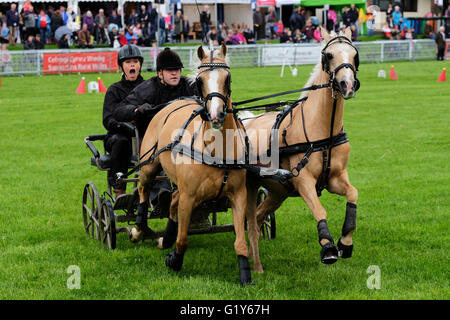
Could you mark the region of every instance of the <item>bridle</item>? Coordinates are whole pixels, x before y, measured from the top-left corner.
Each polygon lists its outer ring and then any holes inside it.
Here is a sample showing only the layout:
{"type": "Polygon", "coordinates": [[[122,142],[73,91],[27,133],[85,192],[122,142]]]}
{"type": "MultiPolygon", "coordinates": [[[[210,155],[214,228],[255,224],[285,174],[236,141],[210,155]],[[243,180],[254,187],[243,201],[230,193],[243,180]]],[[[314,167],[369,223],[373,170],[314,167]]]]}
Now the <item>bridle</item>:
{"type": "Polygon", "coordinates": [[[233,112],[233,110],[228,110],[228,102],[230,98],[231,94],[231,74],[229,71],[230,67],[224,63],[217,63],[213,62],[213,50],[211,50],[210,57],[210,63],[204,63],[198,66],[198,69],[206,68],[198,73],[196,79],[196,83],[198,92],[202,101],[202,105],[204,110],[201,114],[202,119],[206,121],[211,120],[206,108],[206,103],[214,97],[221,99],[224,103],[224,113],[233,112]],[[212,71],[216,69],[220,69],[221,68],[227,70],[228,74],[226,81],[227,96],[225,96],[218,92],[211,92],[206,95],[206,97],[203,97],[202,89],[203,83],[202,79],[199,76],[203,73],[212,71]]]}
{"type": "MultiPolygon", "coordinates": [[[[326,72],[330,76],[329,83],[332,91],[336,90],[340,92],[340,89],[336,81],[335,77],[338,71],[344,68],[348,68],[351,69],[354,75],[354,87],[355,93],[360,87],[360,82],[357,78],[357,73],[359,65],[359,54],[358,50],[351,42],[347,37],[343,36],[338,36],[328,41],[324,48],[323,48],[321,52],[322,58],[321,62],[322,64],[322,70],[326,72]],[[336,43],[337,40],[339,44],[340,43],[348,44],[356,50],[356,54],[354,59],[355,65],[348,63],[343,63],[338,66],[332,71],[330,70],[329,63],[329,59],[330,59],[326,50],[332,44],[336,43]]],[[[333,94],[334,97],[334,91],[333,94]]]]}

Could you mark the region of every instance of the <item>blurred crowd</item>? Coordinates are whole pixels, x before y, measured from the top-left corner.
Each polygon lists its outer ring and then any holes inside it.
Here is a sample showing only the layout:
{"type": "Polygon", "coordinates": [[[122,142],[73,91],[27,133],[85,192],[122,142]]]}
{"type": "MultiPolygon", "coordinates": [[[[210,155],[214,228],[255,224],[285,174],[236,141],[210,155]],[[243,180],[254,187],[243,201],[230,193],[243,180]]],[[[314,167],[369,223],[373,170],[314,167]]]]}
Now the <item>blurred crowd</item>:
{"type": "MultiPolygon", "coordinates": [[[[198,17],[194,17],[198,26],[194,26],[181,9],[172,14],[162,15],[158,9],[158,5],[150,3],[133,8],[125,17],[119,8],[111,9],[106,12],[103,8],[94,13],[89,10],[76,14],[72,8],[61,6],[55,9],[51,6],[36,10],[30,1],[25,1],[22,11],[18,12],[16,4],[12,4],[4,16],[0,12],[0,40],[3,45],[23,44],[24,49],[42,49],[49,44],[58,45],[59,48],[68,48],[72,45],[81,48],[91,48],[95,46],[109,46],[117,48],[127,44],[136,44],[142,46],[163,45],[167,42],[185,42],[191,38],[200,38],[199,27],[201,31],[201,40],[206,44],[219,45],[224,42],[229,45],[246,44],[254,44],[258,40],[278,40],[282,43],[298,43],[321,42],[319,19],[304,8],[299,6],[293,8],[288,24],[284,25],[275,7],[271,6],[262,12],[258,6],[254,9],[252,19],[253,25],[244,23],[227,25],[224,21],[213,26],[208,5],[204,5],[198,17]]],[[[327,18],[323,25],[329,31],[338,31],[347,27],[352,28],[352,41],[358,41],[358,35],[363,34],[363,23],[365,27],[365,34],[369,36],[374,35],[375,15],[372,6],[357,8],[354,3],[337,12],[331,7],[326,13],[327,18]]],[[[386,39],[417,39],[417,33],[412,24],[403,14],[399,6],[389,4],[386,13],[386,20],[381,31],[386,39]]],[[[435,39],[438,30],[431,20],[424,27],[424,37],[435,39]]],[[[445,10],[435,2],[430,16],[450,16],[450,6],[445,10]]],[[[448,19],[444,29],[447,39],[450,38],[450,22],[448,19]]]]}

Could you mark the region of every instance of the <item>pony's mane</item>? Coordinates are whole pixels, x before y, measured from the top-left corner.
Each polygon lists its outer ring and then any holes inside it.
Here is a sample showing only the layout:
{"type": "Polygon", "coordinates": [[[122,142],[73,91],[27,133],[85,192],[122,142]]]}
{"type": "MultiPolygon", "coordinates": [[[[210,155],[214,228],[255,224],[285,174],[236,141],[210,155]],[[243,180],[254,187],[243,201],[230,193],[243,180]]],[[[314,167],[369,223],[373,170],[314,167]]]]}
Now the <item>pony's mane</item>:
{"type": "MultiPolygon", "coordinates": [[[[318,62],[313,69],[308,80],[307,81],[304,87],[308,87],[312,86],[320,74],[322,69],[322,66],[320,57],[319,55],[319,60],[318,62]]],[[[344,32],[340,31],[338,35],[333,31],[331,31],[330,34],[331,38],[330,39],[334,38],[339,35],[340,36],[345,36],[344,32]]],[[[300,98],[303,98],[308,96],[310,92],[309,91],[305,91],[301,94],[300,98]]],[[[325,47],[326,43],[322,40],[320,51],[325,47]]]]}
{"type": "MultiPolygon", "coordinates": [[[[191,66],[191,72],[188,78],[190,82],[195,82],[199,71],[198,67],[201,65],[201,62],[197,55],[197,51],[196,50],[192,60],[191,66]]],[[[203,49],[207,56],[210,57],[210,48],[203,46],[203,49]]],[[[230,61],[228,55],[227,54],[225,58],[225,62],[229,67],[230,65],[230,61]]],[[[219,49],[215,49],[213,52],[213,57],[217,57],[219,53],[219,49]]]]}

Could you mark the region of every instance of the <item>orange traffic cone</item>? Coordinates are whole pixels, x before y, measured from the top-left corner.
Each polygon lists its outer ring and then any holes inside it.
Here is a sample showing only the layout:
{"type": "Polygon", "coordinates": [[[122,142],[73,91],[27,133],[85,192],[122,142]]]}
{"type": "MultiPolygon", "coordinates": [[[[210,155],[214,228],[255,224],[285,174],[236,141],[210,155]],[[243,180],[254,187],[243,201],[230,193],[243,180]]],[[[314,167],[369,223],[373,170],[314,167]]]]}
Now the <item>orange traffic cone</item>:
{"type": "Polygon", "coordinates": [[[445,82],[446,80],[446,68],[444,67],[442,72],[438,79],[436,80],[440,82],[445,82]]]}
{"type": "Polygon", "coordinates": [[[76,91],[76,94],[85,94],[86,92],[86,90],[85,77],[82,77],[82,79],[76,91]]]}
{"type": "Polygon", "coordinates": [[[102,82],[100,77],[98,77],[98,82],[99,92],[105,92],[107,91],[105,86],[102,82]]]}
{"type": "Polygon", "coordinates": [[[398,77],[395,71],[394,66],[395,65],[391,65],[390,75],[390,79],[393,80],[398,80],[398,77]]]}

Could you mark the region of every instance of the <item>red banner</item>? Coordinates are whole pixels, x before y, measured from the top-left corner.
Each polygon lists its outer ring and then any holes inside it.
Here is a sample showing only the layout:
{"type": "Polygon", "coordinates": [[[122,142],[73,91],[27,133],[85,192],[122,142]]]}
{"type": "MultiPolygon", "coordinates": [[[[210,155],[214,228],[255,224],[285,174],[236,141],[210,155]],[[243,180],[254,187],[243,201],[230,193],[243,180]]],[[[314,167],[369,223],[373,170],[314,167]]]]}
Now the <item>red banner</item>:
{"type": "Polygon", "coordinates": [[[276,0],[257,0],[257,5],[260,6],[275,6],[276,4],[276,0]]]}
{"type": "Polygon", "coordinates": [[[74,73],[97,72],[118,71],[117,57],[118,53],[117,51],[112,51],[108,52],[87,52],[53,53],[43,53],[43,73],[74,73]]]}

